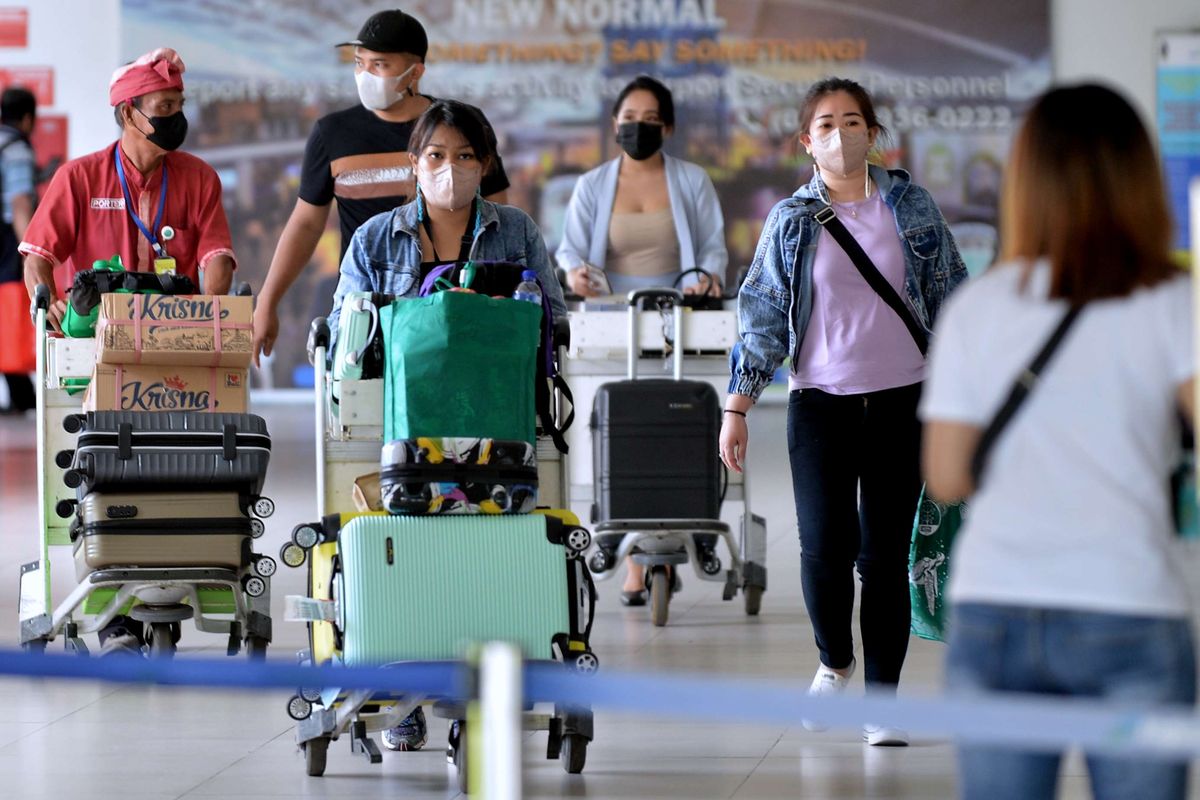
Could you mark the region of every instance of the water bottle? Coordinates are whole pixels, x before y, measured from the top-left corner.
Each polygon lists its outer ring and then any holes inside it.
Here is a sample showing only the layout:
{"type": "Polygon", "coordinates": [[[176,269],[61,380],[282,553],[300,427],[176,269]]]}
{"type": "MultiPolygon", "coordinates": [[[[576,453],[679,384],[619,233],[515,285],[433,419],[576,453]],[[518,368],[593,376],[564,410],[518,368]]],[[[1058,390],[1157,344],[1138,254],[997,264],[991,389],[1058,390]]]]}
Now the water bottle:
{"type": "Polygon", "coordinates": [[[542,303],[542,291],[537,282],[537,275],[535,271],[531,270],[524,270],[522,273],[522,280],[516,288],[513,295],[513,299],[527,301],[531,302],[541,307],[542,303]]]}

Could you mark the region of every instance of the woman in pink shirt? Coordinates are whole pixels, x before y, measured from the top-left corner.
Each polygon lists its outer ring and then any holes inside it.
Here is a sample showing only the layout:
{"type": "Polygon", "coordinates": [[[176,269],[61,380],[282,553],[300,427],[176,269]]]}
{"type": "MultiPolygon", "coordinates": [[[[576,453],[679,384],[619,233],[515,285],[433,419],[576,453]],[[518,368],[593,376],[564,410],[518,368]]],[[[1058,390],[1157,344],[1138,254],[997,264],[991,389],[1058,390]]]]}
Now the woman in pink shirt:
{"type": "MultiPolygon", "coordinates": [[[[800,141],[816,163],[812,180],[774,208],[766,222],[748,275],[739,293],[739,340],[731,358],[732,373],[720,441],[722,460],[737,471],[744,462],[748,438],[745,416],[785,358],[791,358],[788,442],[801,544],[802,586],[821,661],[809,692],[819,694],[843,691],[857,667],[852,630],[855,567],[862,581],[860,621],[865,678],[871,688],[895,690],[906,653],[910,621],[907,567],[910,531],[920,491],[918,406],[929,332],[944,298],[967,274],[943,216],[927,191],[911,183],[907,172],[868,165],[867,155],[883,132],[867,92],[854,81],[832,78],[813,85],[802,107],[800,141]]],[[[868,724],[863,738],[872,745],[902,745],[908,742],[902,730],[868,724]]]]}

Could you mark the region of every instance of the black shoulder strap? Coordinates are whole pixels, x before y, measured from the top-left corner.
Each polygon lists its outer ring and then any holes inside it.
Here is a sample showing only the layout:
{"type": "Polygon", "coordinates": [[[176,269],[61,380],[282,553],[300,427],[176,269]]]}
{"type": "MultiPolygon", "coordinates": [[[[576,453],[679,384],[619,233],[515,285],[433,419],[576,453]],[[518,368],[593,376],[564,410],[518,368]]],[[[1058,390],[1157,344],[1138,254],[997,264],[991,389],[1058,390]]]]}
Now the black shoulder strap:
{"type": "Polygon", "coordinates": [[[990,453],[999,437],[1020,408],[1035,385],[1045,367],[1058,348],[1078,317],[1083,306],[1072,306],[1061,319],[1049,338],[1026,369],[1018,377],[1002,406],[983,431],[970,463],[971,475],[974,485],[978,489],[990,453]]]}
{"type": "Polygon", "coordinates": [[[928,351],[928,339],[925,332],[917,322],[901,298],[875,265],[853,236],[839,220],[833,208],[828,205],[822,205],[813,216],[844,250],[865,280],[886,304],[899,316],[915,342],[923,357],[928,351]]]}

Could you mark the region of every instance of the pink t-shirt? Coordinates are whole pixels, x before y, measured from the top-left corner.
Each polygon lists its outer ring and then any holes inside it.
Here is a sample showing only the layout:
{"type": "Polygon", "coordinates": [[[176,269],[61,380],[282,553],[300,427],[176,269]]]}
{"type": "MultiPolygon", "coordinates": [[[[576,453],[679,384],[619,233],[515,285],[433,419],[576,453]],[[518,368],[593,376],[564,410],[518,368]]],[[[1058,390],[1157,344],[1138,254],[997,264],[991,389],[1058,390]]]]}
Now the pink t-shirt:
{"type": "MultiPolygon", "coordinates": [[[[835,395],[860,394],[914,384],[924,380],[924,360],[904,323],[867,283],[848,256],[827,231],[821,229],[814,258],[812,312],[788,385],[792,389],[816,388],[835,395]]],[[[840,220],[907,305],[903,244],[897,232],[894,215],[875,191],[869,199],[847,203],[832,203],[840,220]]]]}

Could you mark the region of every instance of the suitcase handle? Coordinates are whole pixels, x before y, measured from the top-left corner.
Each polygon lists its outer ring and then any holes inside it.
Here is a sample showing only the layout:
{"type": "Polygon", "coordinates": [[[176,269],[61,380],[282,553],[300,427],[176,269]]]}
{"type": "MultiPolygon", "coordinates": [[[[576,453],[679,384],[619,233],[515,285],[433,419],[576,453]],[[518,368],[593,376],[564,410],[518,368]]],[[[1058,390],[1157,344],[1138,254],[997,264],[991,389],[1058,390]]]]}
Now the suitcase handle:
{"type": "Polygon", "coordinates": [[[668,299],[672,301],[673,315],[673,380],[678,381],[682,380],[682,361],[683,353],[682,330],[683,293],[677,289],[659,288],[632,290],[628,296],[629,309],[628,328],[627,380],[636,380],[637,362],[640,349],[640,329],[638,323],[638,316],[644,305],[644,300],[655,299],[668,299]]]}

